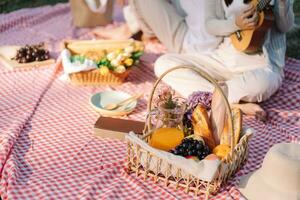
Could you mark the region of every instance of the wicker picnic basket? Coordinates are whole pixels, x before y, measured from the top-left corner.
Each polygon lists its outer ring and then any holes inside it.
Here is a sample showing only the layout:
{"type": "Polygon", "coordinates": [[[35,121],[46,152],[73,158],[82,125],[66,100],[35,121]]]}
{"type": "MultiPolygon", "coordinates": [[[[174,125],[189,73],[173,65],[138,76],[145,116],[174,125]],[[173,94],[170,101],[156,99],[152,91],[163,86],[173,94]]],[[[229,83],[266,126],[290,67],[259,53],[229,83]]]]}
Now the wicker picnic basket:
{"type": "MultiPolygon", "coordinates": [[[[132,40],[69,40],[64,42],[63,46],[70,51],[72,55],[76,54],[80,55],[90,51],[101,51],[110,52],[119,49],[125,48],[133,43],[143,46],[141,42],[132,40]]],[[[88,71],[73,73],[69,75],[70,80],[73,85],[82,86],[86,86],[109,85],[117,85],[122,84],[129,75],[131,70],[129,67],[124,73],[116,73],[111,71],[104,75],[100,73],[99,69],[95,69],[88,71]]]]}
{"type": "Polygon", "coordinates": [[[112,85],[118,85],[123,83],[124,81],[128,76],[130,72],[130,70],[127,70],[123,73],[119,73],[109,72],[108,74],[104,75],[101,74],[98,69],[94,69],[96,70],[92,70],[83,72],[74,73],[69,75],[71,83],[74,85],[81,86],[85,85],[88,86],[107,85],[107,84],[112,85]]]}
{"type": "MultiPolygon", "coordinates": [[[[251,133],[244,134],[237,145],[234,144],[233,118],[228,101],[221,88],[215,80],[205,72],[198,68],[193,66],[181,65],[167,71],[158,78],[153,87],[148,104],[148,112],[151,112],[154,93],[158,85],[167,74],[175,70],[182,69],[187,69],[195,71],[201,76],[213,84],[218,91],[220,92],[222,97],[225,102],[229,120],[229,128],[232,140],[231,141],[231,151],[222,161],[219,167],[217,175],[211,182],[204,181],[197,178],[192,175],[188,174],[188,176],[183,176],[183,169],[177,167],[163,159],[158,157],[152,153],[143,148],[139,145],[127,139],[127,155],[128,159],[127,166],[128,174],[133,172],[138,176],[142,175],[145,179],[149,177],[153,179],[155,182],[162,181],[166,186],[170,184],[176,187],[176,189],[180,188],[185,190],[187,192],[192,192],[196,195],[205,194],[207,199],[210,194],[216,194],[223,184],[233,175],[246,159],[248,152],[248,142],[251,136],[251,133]],[[153,162],[155,162],[155,170],[149,168],[150,162],[153,167],[153,162]],[[167,166],[167,170],[162,171],[162,165],[167,166]],[[176,177],[172,172],[176,171],[176,177]],[[143,157],[144,162],[140,159],[143,157]]],[[[145,124],[144,134],[139,138],[146,142],[150,139],[152,127],[150,114],[145,124]]]]}

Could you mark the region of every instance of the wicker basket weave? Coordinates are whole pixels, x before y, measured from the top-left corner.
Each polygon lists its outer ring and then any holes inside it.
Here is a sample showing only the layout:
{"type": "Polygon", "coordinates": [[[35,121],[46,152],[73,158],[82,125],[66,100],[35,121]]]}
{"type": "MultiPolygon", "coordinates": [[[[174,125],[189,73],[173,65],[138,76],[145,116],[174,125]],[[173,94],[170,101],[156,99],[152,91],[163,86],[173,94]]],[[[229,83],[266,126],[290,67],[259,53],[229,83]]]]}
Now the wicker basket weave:
{"type": "MultiPolygon", "coordinates": [[[[195,195],[205,194],[207,199],[210,194],[215,194],[220,188],[236,171],[246,159],[248,151],[248,142],[252,134],[244,134],[237,145],[234,144],[233,118],[230,110],[230,106],[226,97],[216,81],[205,72],[198,68],[193,66],[181,65],[167,71],[158,78],[152,90],[148,104],[148,112],[150,112],[152,108],[152,102],[154,93],[161,80],[169,73],[175,70],[182,69],[187,69],[195,71],[201,76],[213,84],[215,87],[221,94],[225,103],[229,119],[229,128],[232,140],[231,143],[231,152],[229,152],[225,159],[223,159],[219,167],[218,173],[215,179],[210,182],[204,181],[197,178],[192,175],[184,176],[183,169],[177,167],[160,158],[143,148],[139,145],[127,139],[127,155],[128,159],[127,166],[128,174],[133,172],[138,176],[142,175],[145,179],[151,177],[156,182],[160,181],[164,182],[166,186],[171,184],[178,188],[184,189],[187,192],[194,192],[195,195]],[[156,169],[149,170],[150,163],[155,162],[156,169]],[[160,167],[168,165],[167,169],[163,173],[160,167]],[[146,162],[142,162],[142,157],[145,158],[146,162]],[[174,171],[176,172],[176,176],[172,175],[174,171]]],[[[145,124],[144,134],[141,139],[148,142],[152,133],[151,116],[149,116],[145,124]]]]}
{"type": "MultiPolygon", "coordinates": [[[[118,49],[122,49],[128,46],[133,43],[136,45],[142,45],[142,43],[138,41],[130,40],[68,40],[63,43],[63,47],[70,51],[72,55],[80,55],[85,53],[89,51],[96,51],[96,52],[100,51],[110,52],[118,49]]],[[[109,85],[117,85],[122,84],[129,75],[130,71],[129,67],[124,73],[116,73],[110,70],[106,75],[102,75],[99,69],[95,69],[93,70],[74,73],[70,74],[69,76],[71,84],[79,86],[86,86],[109,85]]]]}
{"type": "Polygon", "coordinates": [[[100,69],[94,69],[96,70],[92,70],[83,72],[74,73],[69,75],[70,80],[73,85],[82,86],[86,85],[87,86],[107,85],[118,85],[123,83],[124,81],[128,76],[130,72],[130,70],[127,70],[123,73],[116,73],[109,71],[106,75],[102,75],[99,70],[100,69]]]}

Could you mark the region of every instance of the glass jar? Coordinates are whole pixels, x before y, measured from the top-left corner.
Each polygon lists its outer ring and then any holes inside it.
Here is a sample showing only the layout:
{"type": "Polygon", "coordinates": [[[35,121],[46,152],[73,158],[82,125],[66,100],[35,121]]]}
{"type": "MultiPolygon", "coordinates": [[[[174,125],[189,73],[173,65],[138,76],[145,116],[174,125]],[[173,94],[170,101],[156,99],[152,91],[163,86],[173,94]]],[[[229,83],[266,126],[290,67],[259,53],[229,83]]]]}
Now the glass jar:
{"type": "Polygon", "coordinates": [[[184,137],[183,126],[182,120],[186,109],[186,104],[184,99],[180,98],[175,98],[171,101],[175,102],[175,104],[171,105],[166,104],[166,102],[162,102],[158,103],[156,110],[151,114],[153,127],[152,133],[150,141],[151,146],[162,150],[169,151],[179,145],[184,137]]]}
{"type": "Polygon", "coordinates": [[[176,103],[172,105],[166,105],[166,103],[164,102],[159,102],[157,107],[155,119],[155,129],[162,128],[176,128],[180,130],[183,130],[183,125],[182,121],[186,108],[186,103],[184,99],[182,98],[175,98],[172,100],[176,103]]]}

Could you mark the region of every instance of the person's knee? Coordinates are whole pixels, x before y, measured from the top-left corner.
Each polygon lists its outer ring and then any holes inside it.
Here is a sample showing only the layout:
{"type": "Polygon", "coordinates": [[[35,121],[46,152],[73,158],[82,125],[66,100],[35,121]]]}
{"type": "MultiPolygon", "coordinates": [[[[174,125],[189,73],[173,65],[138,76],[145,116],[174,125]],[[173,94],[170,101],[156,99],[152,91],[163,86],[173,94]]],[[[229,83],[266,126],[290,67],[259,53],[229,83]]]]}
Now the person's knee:
{"type": "Polygon", "coordinates": [[[245,97],[249,99],[252,101],[256,102],[260,102],[264,101],[268,99],[278,90],[281,85],[281,79],[279,75],[275,73],[264,73],[266,74],[261,74],[256,76],[254,81],[247,84],[249,84],[250,85],[249,90],[250,95],[247,97],[245,97]]]}
{"type": "Polygon", "coordinates": [[[172,56],[168,54],[167,54],[160,56],[155,62],[154,67],[154,71],[156,76],[158,77],[160,76],[165,72],[173,67],[177,66],[175,65],[177,64],[172,61],[172,56]]]}

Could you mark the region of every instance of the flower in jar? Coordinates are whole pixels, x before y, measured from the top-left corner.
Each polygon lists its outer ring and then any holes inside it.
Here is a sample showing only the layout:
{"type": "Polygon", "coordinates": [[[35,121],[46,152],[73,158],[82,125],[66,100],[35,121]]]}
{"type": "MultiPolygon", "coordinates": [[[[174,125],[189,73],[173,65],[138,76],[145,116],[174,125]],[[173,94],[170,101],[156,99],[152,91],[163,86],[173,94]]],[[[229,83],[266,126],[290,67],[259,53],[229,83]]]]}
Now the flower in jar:
{"type": "Polygon", "coordinates": [[[161,102],[167,102],[171,100],[172,100],[173,96],[175,95],[175,91],[169,87],[167,86],[163,86],[165,87],[161,87],[158,92],[157,96],[155,100],[155,104],[157,105],[161,102]]]}

